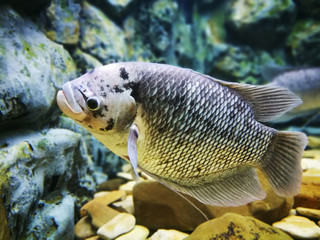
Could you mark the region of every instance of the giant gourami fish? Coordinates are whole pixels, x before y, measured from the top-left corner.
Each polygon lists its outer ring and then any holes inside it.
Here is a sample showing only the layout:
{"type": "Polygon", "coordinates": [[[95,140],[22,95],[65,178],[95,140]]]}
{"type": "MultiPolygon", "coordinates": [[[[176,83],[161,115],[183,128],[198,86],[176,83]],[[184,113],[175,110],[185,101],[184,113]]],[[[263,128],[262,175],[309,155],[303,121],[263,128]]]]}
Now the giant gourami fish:
{"type": "Polygon", "coordinates": [[[287,89],[276,86],[259,86],[221,81],[188,69],[163,64],[130,62],[111,64],[96,68],[74,80],[63,85],[63,89],[57,93],[57,101],[60,108],[64,113],[85,128],[114,153],[130,162],[136,175],[138,168],[172,189],[192,196],[205,204],[220,206],[234,206],[243,205],[255,200],[263,199],[266,195],[259,182],[256,171],[257,168],[262,170],[276,193],[281,196],[290,196],[299,193],[302,173],[300,162],[307,139],[303,133],[297,132],[278,131],[259,123],[274,119],[301,103],[300,99],[287,89]]]}

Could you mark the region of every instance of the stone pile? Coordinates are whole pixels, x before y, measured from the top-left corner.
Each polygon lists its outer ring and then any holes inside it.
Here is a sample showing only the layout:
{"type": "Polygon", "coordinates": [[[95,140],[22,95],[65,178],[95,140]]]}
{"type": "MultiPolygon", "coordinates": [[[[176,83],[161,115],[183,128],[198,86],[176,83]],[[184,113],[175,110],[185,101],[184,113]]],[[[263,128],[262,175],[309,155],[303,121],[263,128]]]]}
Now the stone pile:
{"type": "Polygon", "coordinates": [[[122,167],[126,172],[118,172],[118,177],[110,180],[100,185],[99,190],[91,201],[82,206],[80,212],[81,218],[75,226],[75,232],[77,239],[108,239],[163,240],[185,240],[234,239],[316,239],[320,238],[320,211],[317,205],[320,200],[320,191],[314,191],[306,196],[303,189],[314,185],[317,186],[320,180],[320,159],[312,159],[310,154],[307,150],[304,154],[310,158],[303,158],[302,165],[304,169],[302,191],[294,198],[281,198],[276,196],[261,174],[259,174],[260,181],[267,193],[266,199],[253,202],[245,206],[233,207],[216,207],[204,205],[185,195],[182,197],[158,182],[149,178],[143,174],[138,182],[132,181],[129,164],[122,167]],[[313,174],[314,181],[305,181],[313,174]],[[197,210],[192,204],[198,208],[197,210]]]}

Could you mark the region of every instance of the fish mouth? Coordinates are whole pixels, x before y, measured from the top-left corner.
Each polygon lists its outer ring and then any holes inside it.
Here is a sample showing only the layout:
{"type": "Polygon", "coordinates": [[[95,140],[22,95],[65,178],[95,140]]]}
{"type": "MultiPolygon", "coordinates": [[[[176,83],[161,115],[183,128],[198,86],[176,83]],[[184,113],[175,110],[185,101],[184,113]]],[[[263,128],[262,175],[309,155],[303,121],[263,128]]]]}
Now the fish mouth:
{"type": "Polygon", "coordinates": [[[57,102],[60,109],[64,112],[69,111],[67,112],[72,111],[72,113],[77,114],[83,113],[83,111],[79,104],[77,102],[73,93],[72,86],[70,82],[68,82],[63,85],[63,90],[58,91],[57,96],[57,102]]]}

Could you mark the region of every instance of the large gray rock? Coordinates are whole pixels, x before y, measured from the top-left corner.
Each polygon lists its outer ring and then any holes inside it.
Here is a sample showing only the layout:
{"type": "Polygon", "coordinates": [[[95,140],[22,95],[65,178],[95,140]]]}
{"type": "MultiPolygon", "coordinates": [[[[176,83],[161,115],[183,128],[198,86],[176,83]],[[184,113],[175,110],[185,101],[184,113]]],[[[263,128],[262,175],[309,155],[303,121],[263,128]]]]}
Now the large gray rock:
{"type": "Polygon", "coordinates": [[[32,221],[27,222],[25,230],[23,234],[22,239],[53,239],[74,240],[74,211],[75,201],[74,197],[70,194],[62,193],[51,196],[45,199],[41,199],[37,205],[36,209],[31,213],[32,221]]]}
{"type": "Polygon", "coordinates": [[[9,227],[11,235],[11,239],[17,239],[24,234],[28,234],[28,237],[35,236],[39,239],[50,239],[51,236],[61,236],[62,233],[73,232],[73,225],[69,223],[74,219],[74,211],[75,205],[78,206],[92,194],[95,188],[95,183],[90,175],[92,174],[92,163],[87,155],[79,134],[67,130],[59,129],[52,129],[47,132],[45,131],[36,133],[23,131],[2,133],[0,140],[0,170],[1,174],[0,183],[0,187],[9,227]],[[47,224],[48,216],[52,216],[51,220],[51,224],[47,224]]]}
{"type": "Polygon", "coordinates": [[[0,100],[0,130],[8,127],[17,128],[17,126],[28,125],[31,123],[38,126],[54,121],[59,115],[55,99],[57,91],[61,87],[63,83],[75,77],[75,66],[68,52],[61,46],[51,41],[29,20],[21,17],[18,13],[6,6],[0,6],[0,100]]]}
{"type": "Polygon", "coordinates": [[[81,8],[80,7],[79,0],[66,0],[62,1],[58,0],[52,0],[50,5],[45,11],[46,20],[45,24],[47,28],[46,31],[46,35],[53,41],[63,44],[70,44],[74,45],[78,43],[80,33],[79,18],[81,8]]]}
{"type": "Polygon", "coordinates": [[[268,1],[262,0],[233,0],[230,9],[228,25],[231,31],[229,38],[231,41],[245,43],[259,47],[272,48],[276,45],[280,46],[289,32],[295,18],[295,3],[291,0],[272,0],[268,1]]]}
{"type": "Polygon", "coordinates": [[[103,64],[107,64],[113,62],[123,61],[126,59],[127,51],[125,40],[124,32],[116,24],[106,17],[102,11],[86,2],[84,2],[80,21],[80,47],[82,51],[93,56],[99,60],[103,64]]]}

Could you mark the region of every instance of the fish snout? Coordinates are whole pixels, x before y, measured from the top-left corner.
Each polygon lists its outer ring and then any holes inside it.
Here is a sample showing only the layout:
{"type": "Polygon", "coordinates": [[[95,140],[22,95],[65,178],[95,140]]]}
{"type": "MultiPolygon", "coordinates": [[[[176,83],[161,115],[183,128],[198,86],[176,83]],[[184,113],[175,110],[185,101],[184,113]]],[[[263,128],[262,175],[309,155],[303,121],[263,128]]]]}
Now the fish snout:
{"type": "Polygon", "coordinates": [[[86,114],[78,103],[76,97],[78,97],[74,95],[74,91],[72,90],[72,86],[71,82],[67,82],[67,83],[63,85],[62,90],[58,91],[57,96],[57,103],[61,111],[73,119],[80,121],[84,120],[86,116],[86,114]]]}

